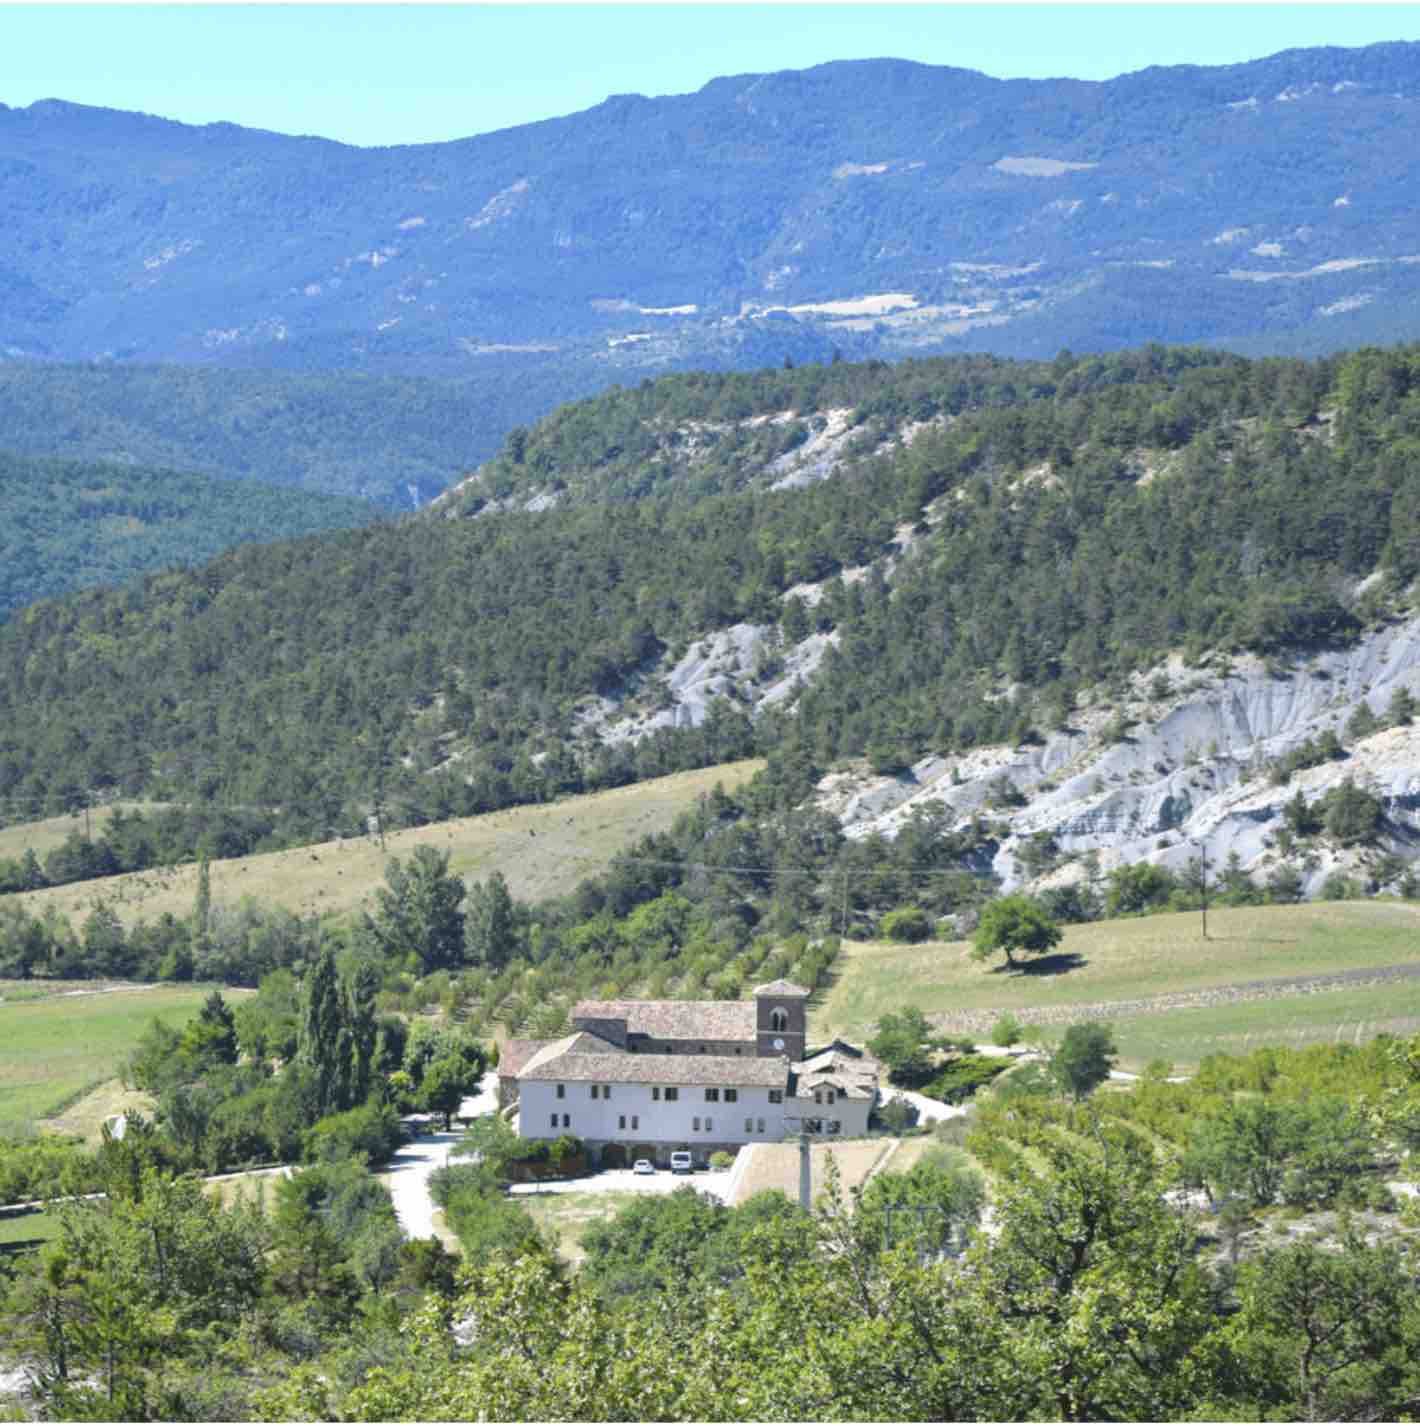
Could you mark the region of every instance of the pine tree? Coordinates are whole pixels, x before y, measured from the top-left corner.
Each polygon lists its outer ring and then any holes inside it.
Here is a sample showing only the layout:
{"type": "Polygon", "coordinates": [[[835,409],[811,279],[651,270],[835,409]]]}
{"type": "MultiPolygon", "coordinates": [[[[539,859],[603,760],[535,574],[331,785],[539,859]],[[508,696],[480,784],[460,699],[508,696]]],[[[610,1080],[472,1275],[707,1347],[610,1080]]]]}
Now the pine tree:
{"type": "Polygon", "coordinates": [[[503,968],[519,948],[514,905],[502,872],[496,872],[485,882],[476,884],[469,896],[465,946],[468,959],[473,963],[497,970],[503,968]]]}

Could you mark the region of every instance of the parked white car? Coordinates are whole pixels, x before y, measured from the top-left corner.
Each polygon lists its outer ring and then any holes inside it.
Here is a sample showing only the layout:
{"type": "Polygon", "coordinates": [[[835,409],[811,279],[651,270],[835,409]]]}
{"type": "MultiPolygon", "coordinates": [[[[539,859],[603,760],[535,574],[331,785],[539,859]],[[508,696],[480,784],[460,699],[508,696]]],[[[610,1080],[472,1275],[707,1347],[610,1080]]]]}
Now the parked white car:
{"type": "Polygon", "coordinates": [[[651,1161],[643,1158],[635,1161],[632,1167],[632,1171],[636,1174],[644,1174],[649,1175],[655,1173],[655,1168],[651,1161]]]}
{"type": "Polygon", "coordinates": [[[690,1151],[673,1151],[670,1156],[670,1168],[673,1173],[691,1173],[693,1169],[693,1160],[690,1151]]]}

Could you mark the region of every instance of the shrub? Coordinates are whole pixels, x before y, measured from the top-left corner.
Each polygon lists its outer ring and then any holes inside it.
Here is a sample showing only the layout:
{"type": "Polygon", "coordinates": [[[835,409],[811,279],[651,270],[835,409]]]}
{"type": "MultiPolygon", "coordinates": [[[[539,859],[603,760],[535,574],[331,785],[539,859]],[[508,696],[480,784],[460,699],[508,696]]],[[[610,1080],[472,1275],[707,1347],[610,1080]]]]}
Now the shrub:
{"type": "Polygon", "coordinates": [[[1005,1048],[1015,1045],[1021,1039],[1022,1026],[1018,1019],[1009,1011],[999,1017],[992,1028],[990,1037],[993,1044],[1005,1048]]]}
{"type": "Polygon", "coordinates": [[[931,935],[932,923],[926,912],[919,907],[901,907],[885,914],[881,923],[882,934],[888,939],[899,942],[917,943],[926,940],[931,935]]]}
{"type": "Polygon", "coordinates": [[[1006,1071],[1011,1063],[1002,1057],[983,1055],[968,1055],[952,1061],[921,1091],[930,1097],[949,1104],[958,1103],[973,1096],[978,1089],[1006,1071]]]}
{"type": "Polygon", "coordinates": [[[736,1158],[726,1151],[721,1150],[711,1154],[709,1161],[711,1169],[724,1170],[731,1168],[736,1158]]]}
{"type": "Polygon", "coordinates": [[[389,1159],[404,1141],[405,1137],[397,1111],[391,1104],[372,1102],[320,1119],[304,1135],[304,1156],[307,1160],[324,1161],[346,1158],[361,1158],[367,1163],[380,1163],[389,1159]]]}

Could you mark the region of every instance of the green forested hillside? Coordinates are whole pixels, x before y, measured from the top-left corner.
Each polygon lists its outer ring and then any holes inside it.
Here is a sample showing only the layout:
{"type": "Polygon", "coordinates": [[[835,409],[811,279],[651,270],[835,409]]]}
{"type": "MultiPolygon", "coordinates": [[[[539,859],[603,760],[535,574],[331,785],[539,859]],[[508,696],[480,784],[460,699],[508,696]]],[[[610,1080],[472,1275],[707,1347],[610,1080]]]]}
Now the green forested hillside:
{"type": "Polygon", "coordinates": [[[27,603],[89,586],[118,584],[155,569],[203,562],[235,544],[367,524],[380,513],[366,501],[249,482],[232,482],[199,475],[127,465],[82,463],[0,453],[0,618],[27,603]]]}
{"type": "Polygon", "coordinates": [[[0,427],[6,448],[38,455],[176,469],[367,499],[386,508],[412,509],[495,449],[499,435],[512,421],[549,408],[557,398],[531,373],[509,374],[503,382],[366,375],[359,371],[221,370],[214,367],[0,362],[0,427]],[[520,399],[510,398],[508,388],[518,388],[520,399]]]}
{"type": "MultiPolygon", "coordinates": [[[[943,363],[878,370],[859,415],[960,410],[953,421],[799,491],[726,490],[693,501],[674,486],[639,501],[457,519],[429,517],[229,553],[201,569],[160,575],[129,591],[85,593],[29,610],[0,631],[0,796],[34,802],[90,787],[298,807],[326,826],[357,818],[381,796],[410,818],[474,810],[778,747],[798,780],[834,758],[866,751],[888,760],[1026,732],[1069,702],[1076,686],[1140,665],[1174,646],[1270,648],[1348,638],[1420,569],[1420,351],[1372,352],[1316,364],[1157,349],[1047,364],[943,363]],[[576,707],[718,627],[776,620],[790,642],[815,627],[836,629],[839,645],[793,714],[750,719],[731,706],[701,728],[662,732],[639,747],[600,748],[575,734],[576,707]],[[899,524],[917,531],[888,581],[880,576],[899,524]],[[828,580],[815,607],[781,596],[798,582],[828,580]],[[1358,605],[1349,590],[1380,565],[1389,576],[1358,605]],[[994,696],[1008,680],[1025,690],[1014,703],[994,696]],[[834,575],[866,564],[869,577],[845,583],[834,575]]],[[[692,410],[690,377],[605,398],[608,421],[622,420],[628,401],[692,410]]],[[[603,438],[591,402],[577,415],[592,444],[603,438]]],[[[825,388],[867,377],[820,367],[825,388]]],[[[775,376],[810,383],[814,372],[775,376]]]]}

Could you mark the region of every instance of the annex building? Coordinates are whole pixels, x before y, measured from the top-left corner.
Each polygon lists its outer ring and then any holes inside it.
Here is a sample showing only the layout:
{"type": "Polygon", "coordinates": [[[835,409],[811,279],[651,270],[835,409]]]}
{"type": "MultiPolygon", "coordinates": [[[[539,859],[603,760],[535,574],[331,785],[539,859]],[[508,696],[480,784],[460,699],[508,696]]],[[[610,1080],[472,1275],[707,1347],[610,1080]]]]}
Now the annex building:
{"type": "Polygon", "coordinates": [[[861,1050],[838,1041],[813,1051],[806,1044],[807,989],[782,980],[757,987],[747,1001],[580,1001],[572,1011],[573,1033],[554,1041],[507,1040],[499,1048],[500,1099],[517,1102],[517,1129],[524,1138],[548,1138],[567,1133],[580,1137],[607,1167],[644,1158],[665,1167],[673,1150],[689,1150],[698,1164],[720,1149],[732,1152],[745,1143],[777,1141],[806,1127],[824,1137],[863,1135],[878,1094],[879,1065],[861,1050]]]}

